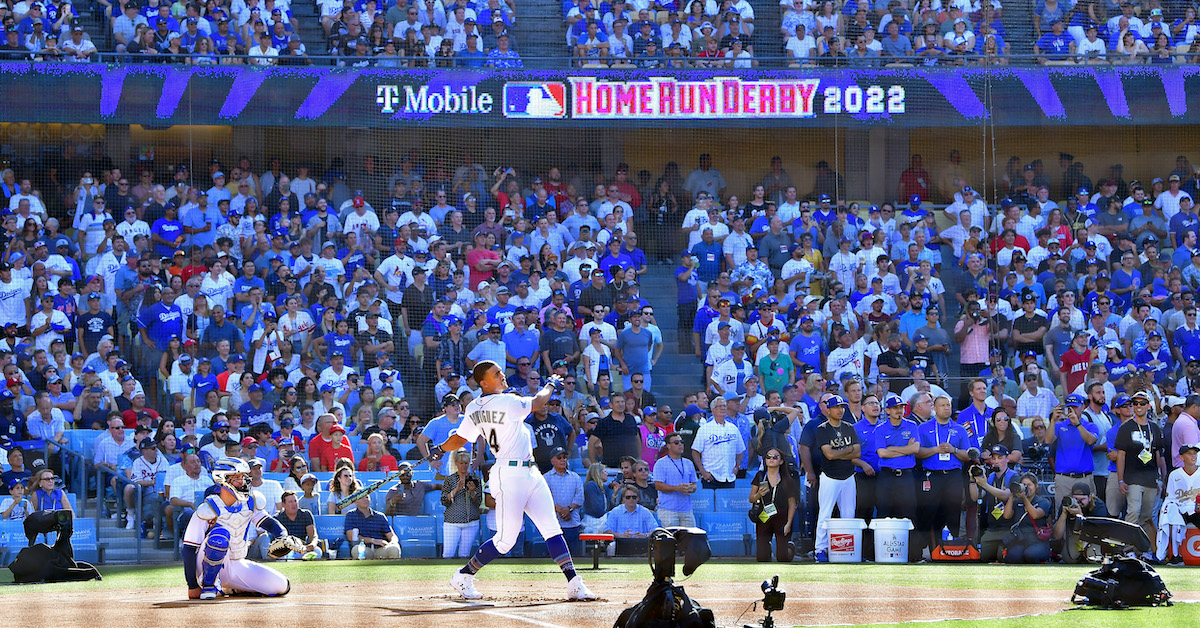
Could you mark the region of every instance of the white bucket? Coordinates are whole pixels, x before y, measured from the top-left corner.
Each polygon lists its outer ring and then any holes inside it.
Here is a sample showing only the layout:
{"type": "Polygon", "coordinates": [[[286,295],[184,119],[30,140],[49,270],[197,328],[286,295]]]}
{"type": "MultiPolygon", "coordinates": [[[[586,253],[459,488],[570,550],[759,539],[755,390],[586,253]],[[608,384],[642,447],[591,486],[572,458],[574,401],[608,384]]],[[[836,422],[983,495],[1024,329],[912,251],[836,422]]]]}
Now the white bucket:
{"type": "Polygon", "coordinates": [[[875,545],[875,560],[879,563],[908,563],[909,533],[914,527],[910,519],[884,518],[873,520],[869,527],[874,531],[875,545]]]}
{"type": "Polygon", "coordinates": [[[867,526],[864,520],[855,518],[847,519],[835,519],[828,520],[827,526],[830,537],[830,546],[828,554],[829,562],[834,563],[857,563],[862,562],[862,532],[867,526]]]}

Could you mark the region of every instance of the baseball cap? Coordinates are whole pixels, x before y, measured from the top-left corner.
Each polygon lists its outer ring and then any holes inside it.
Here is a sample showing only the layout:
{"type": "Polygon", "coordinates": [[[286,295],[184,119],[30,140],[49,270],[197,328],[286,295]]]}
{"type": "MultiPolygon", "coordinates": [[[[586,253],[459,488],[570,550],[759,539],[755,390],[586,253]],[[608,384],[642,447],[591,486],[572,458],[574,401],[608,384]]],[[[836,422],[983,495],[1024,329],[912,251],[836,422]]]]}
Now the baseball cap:
{"type": "Polygon", "coordinates": [[[302,476],[300,483],[302,484],[310,480],[314,482],[319,481],[316,475],[312,473],[307,473],[302,476]]]}
{"type": "Polygon", "coordinates": [[[844,406],[848,407],[848,403],[842,396],[838,395],[831,395],[827,400],[823,402],[826,406],[826,407],[831,408],[839,406],[844,406]]]}
{"type": "Polygon", "coordinates": [[[904,406],[906,404],[899,395],[893,393],[886,396],[884,403],[884,408],[887,409],[904,406]]]}
{"type": "Polygon", "coordinates": [[[556,446],[550,450],[550,457],[554,458],[558,456],[567,454],[567,452],[562,446],[556,446]]]}
{"type": "Polygon", "coordinates": [[[241,440],[241,447],[257,447],[257,442],[254,438],[247,436],[241,440]]]}
{"type": "Polygon", "coordinates": [[[1065,399],[1065,405],[1068,407],[1081,407],[1085,405],[1084,399],[1080,395],[1074,394],[1070,394],[1065,399]]]}
{"type": "Polygon", "coordinates": [[[1131,398],[1126,394],[1122,393],[1115,396],[1112,405],[1113,408],[1118,408],[1127,405],[1131,404],[1131,398]]]}
{"type": "Polygon", "coordinates": [[[684,416],[689,417],[700,414],[704,414],[700,407],[694,404],[689,404],[684,410],[684,416]]]}
{"type": "Polygon", "coordinates": [[[1184,444],[1179,447],[1178,452],[1179,455],[1182,455],[1190,451],[1200,451],[1200,445],[1194,444],[1184,444]]]}
{"type": "Polygon", "coordinates": [[[1010,453],[1008,449],[1005,445],[997,443],[988,450],[991,455],[998,455],[1003,457],[1007,457],[1010,453]]]}
{"type": "Polygon", "coordinates": [[[230,426],[229,426],[228,422],[224,421],[216,421],[210,426],[212,431],[216,431],[222,429],[228,430],[230,426]]]}

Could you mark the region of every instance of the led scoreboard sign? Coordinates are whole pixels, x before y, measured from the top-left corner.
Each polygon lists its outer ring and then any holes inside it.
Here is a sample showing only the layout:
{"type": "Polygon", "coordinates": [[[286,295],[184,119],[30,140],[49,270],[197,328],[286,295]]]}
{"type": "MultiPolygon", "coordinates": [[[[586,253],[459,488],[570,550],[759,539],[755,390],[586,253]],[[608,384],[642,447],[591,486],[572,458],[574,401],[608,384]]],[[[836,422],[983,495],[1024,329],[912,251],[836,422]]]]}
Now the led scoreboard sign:
{"type": "Polygon", "coordinates": [[[672,77],[652,77],[644,80],[626,81],[601,80],[594,77],[571,77],[570,117],[576,119],[689,119],[721,117],[751,119],[784,118],[811,118],[819,114],[881,114],[895,115],[905,113],[905,89],[898,85],[861,87],[856,85],[820,87],[820,79],[776,80],[745,80],[734,77],[721,77],[696,81],[679,80],[672,77]]]}

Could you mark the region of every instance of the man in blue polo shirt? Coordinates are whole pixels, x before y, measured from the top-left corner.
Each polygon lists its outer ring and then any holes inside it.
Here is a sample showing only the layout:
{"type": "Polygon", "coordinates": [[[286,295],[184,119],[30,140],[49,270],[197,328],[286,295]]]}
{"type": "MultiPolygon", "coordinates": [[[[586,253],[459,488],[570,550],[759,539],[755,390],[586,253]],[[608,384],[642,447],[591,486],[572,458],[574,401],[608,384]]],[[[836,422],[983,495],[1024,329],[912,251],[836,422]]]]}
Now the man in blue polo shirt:
{"type": "Polygon", "coordinates": [[[698,280],[705,283],[715,281],[720,273],[721,265],[724,255],[722,245],[714,240],[714,234],[711,228],[702,227],[701,240],[692,247],[691,254],[697,259],[696,271],[698,280]]]}
{"type": "MultiPolygon", "coordinates": [[[[905,404],[900,395],[888,394],[884,402],[884,408],[888,418],[875,428],[869,447],[879,458],[879,468],[876,489],[876,515],[881,518],[885,517],[915,519],[916,509],[916,482],[913,475],[916,464],[916,455],[920,450],[918,427],[913,421],[904,418],[905,404]]],[[[910,540],[910,548],[915,546],[910,540]]]]}
{"type": "Polygon", "coordinates": [[[923,547],[927,541],[931,550],[940,539],[943,528],[949,528],[952,536],[958,537],[963,492],[965,488],[963,475],[961,471],[963,463],[969,460],[967,450],[970,446],[970,440],[964,427],[951,421],[952,401],[948,395],[940,395],[934,399],[933,416],[934,420],[925,422],[918,427],[920,449],[917,455],[922,461],[925,473],[919,480],[918,499],[921,506],[922,521],[916,527],[927,534],[916,536],[915,541],[923,547]]]}
{"type": "Polygon", "coordinates": [[[358,544],[364,545],[363,559],[400,559],[400,549],[396,536],[390,526],[388,519],[381,513],[370,508],[370,496],[365,496],[356,501],[356,508],[346,513],[344,520],[344,532],[351,545],[351,556],[356,556],[355,550],[358,544]]]}
{"type": "MultiPolygon", "coordinates": [[[[1067,396],[1065,402],[1066,408],[1065,413],[1056,409],[1052,418],[1054,422],[1053,429],[1047,433],[1047,443],[1051,448],[1055,474],[1055,496],[1069,496],[1075,482],[1086,482],[1095,491],[1093,474],[1094,468],[1093,448],[1099,437],[1099,430],[1096,425],[1084,418],[1082,412],[1086,402],[1081,396],[1073,394],[1067,396]]],[[[1056,500],[1055,508],[1060,505],[1060,501],[1056,500]]]]}

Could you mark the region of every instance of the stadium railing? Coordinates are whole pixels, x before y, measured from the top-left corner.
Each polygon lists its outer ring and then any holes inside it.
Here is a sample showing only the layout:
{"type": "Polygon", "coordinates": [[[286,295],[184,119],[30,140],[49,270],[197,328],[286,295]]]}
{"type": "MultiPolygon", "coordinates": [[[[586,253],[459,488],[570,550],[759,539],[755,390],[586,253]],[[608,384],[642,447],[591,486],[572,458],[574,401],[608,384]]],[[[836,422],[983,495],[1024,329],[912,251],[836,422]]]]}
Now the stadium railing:
{"type": "MultiPolygon", "coordinates": [[[[940,57],[938,63],[929,66],[915,58],[874,57],[869,65],[861,66],[852,63],[852,57],[839,58],[834,64],[814,57],[799,59],[783,56],[756,56],[751,60],[757,63],[757,68],[796,69],[831,67],[850,69],[892,69],[938,67],[1002,68],[1011,65],[1021,66],[1092,67],[1153,65],[1150,55],[1140,57],[1141,63],[1130,63],[1125,55],[1115,53],[1088,59],[1086,63],[1077,55],[1043,64],[1040,60],[1058,56],[1047,54],[1014,54],[993,56],[973,55],[951,55],[940,57]]],[[[656,57],[658,68],[639,67],[639,57],[623,59],[623,65],[611,67],[592,59],[562,55],[558,56],[522,56],[521,60],[527,69],[581,69],[618,72],[654,70],[659,71],[706,69],[696,64],[723,61],[684,57],[656,57]],[[679,68],[666,67],[668,63],[684,62],[688,66],[679,68]]],[[[292,67],[340,67],[347,69],[384,68],[378,64],[379,57],[352,57],[336,55],[316,54],[302,57],[271,57],[280,60],[306,60],[312,62],[277,64],[292,67]],[[361,68],[346,65],[364,60],[372,61],[361,68]]],[[[95,62],[115,64],[183,65],[185,60],[197,59],[203,56],[185,53],[171,56],[172,61],[159,62],[157,57],[113,52],[99,52],[92,56],[95,62]]],[[[463,66],[437,67],[435,59],[426,57],[396,57],[391,59],[403,63],[419,62],[426,65],[419,67],[398,67],[385,69],[456,70],[486,70],[491,68],[475,68],[463,66]]],[[[1172,65],[1200,65],[1200,54],[1191,52],[1171,52],[1172,65]]],[[[220,60],[239,59],[243,67],[254,68],[252,61],[263,58],[247,55],[224,55],[216,57],[220,60]]],[[[17,62],[31,62],[26,59],[9,59],[0,55],[0,61],[17,62]]],[[[718,67],[709,69],[741,69],[730,67],[718,67]]]]}

